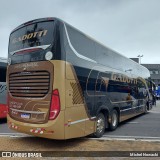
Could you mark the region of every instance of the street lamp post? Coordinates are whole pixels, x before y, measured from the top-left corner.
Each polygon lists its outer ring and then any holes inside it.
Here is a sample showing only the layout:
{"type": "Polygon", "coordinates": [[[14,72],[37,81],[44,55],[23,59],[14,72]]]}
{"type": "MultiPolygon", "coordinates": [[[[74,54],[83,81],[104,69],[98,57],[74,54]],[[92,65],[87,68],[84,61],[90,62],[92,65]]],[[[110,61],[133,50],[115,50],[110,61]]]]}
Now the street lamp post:
{"type": "Polygon", "coordinates": [[[139,64],[141,64],[141,59],[143,56],[144,55],[139,55],[136,57],[139,57],[139,64]]]}

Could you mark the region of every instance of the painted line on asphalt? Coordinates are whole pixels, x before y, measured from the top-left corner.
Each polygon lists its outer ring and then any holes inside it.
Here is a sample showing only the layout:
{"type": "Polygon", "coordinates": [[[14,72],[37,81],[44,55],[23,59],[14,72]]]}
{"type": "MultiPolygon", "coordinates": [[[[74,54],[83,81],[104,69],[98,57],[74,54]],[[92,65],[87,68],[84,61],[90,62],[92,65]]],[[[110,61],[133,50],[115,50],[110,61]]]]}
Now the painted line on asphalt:
{"type": "Polygon", "coordinates": [[[138,124],[140,122],[136,122],[132,121],[134,122],[127,122],[127,124],[138,124]]]}
{"type": "Polygon", "coordinates": [[[149,113],[153,113],[160,114],[160,112],[154,111],[149,111],[149,113]]]}
{"type": "Polygon", "coordinates": [[[30,135],[19,133],[0,133],[0,137],[32,137],[30,135]]]}
{"type": "Polygon", "coordinates": [[[144,136],[128,136],[114,135],[104,135],[104,137],[118,137],[122,138],[126,137],[135,138],[148,138],[152,139],[159,138],[160,140],[160,137],[152,137],[148,136],[150,137],[144,136]]]}
{"type": "Polygon", "coordinates": [[[125,136],[111,135],[105,135],[101,138],[99,139],[104,140],[126,140],[141,141],[149,141],[156,142],[160,142],[160,137],[154,137],[140,136],[125,136]]]}
{"type": "MultiPolygon", "coordinates": [[[[117,140],[128,141],[126,140],[133,141],[141,141],[156,142],[160,142],[160,137],[153,137],[137,136],[124,136],[108,135],[104,135],[103,137],[99,138],[91,138],[85,137],[81,139],[85,139],[98,140],[117,140]]],[[[14,138],[31,137],[35,137],[33,136],[24,134],[16,133],[0,133],[0,137],[9,137],[14,138]]]]}

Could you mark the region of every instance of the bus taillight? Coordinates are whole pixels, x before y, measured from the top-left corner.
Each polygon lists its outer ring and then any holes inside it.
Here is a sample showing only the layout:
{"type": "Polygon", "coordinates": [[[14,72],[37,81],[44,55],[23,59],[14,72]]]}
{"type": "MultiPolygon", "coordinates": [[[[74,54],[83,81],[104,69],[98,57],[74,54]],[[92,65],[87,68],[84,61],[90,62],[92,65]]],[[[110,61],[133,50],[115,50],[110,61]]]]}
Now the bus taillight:
{"type": "Polygon", "coordinates": [[[17,54],[21,54],[33,52],[42,50],[40,49],[42,48],[34,48],[32,49],[28,49],[21,51],[15,53],[17,54]]]}
{"type": "Polygon", "coordinates": [[[55,90],[54,90],[52,94],[52,98],[51,102],[50,111],[49,120],[54,120],[58,115],[60,111],[60,102],[59,93],[57,89],[55,90]]]}
{"type": "Polygon", "coordinates": [[[9,92],[7,95],[7,105],[6,103],[7,108],[7,112],[9,115],[9,92]]]}

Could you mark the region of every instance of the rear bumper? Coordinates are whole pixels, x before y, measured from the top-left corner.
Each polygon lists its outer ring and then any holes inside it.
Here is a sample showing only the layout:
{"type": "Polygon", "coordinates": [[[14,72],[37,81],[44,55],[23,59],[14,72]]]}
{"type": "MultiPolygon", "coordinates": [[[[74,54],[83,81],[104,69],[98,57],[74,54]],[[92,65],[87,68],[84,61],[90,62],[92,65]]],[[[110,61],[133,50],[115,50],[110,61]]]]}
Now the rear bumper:
{"type": "Polygon", "coordinates": [[[46,123],[42,124],[36,124],[26,123],[18,121],[17,121],[13,119],[8,115],[7,116],[7,120],[8,126],[9,128],[18,132],[19,132],[35,136],[40,137],[52,139],[64,139],[64,125],[60,125],[60,124],[64,124],[63,112],[60,113],[56,120],[51,120],[46,123]]]}

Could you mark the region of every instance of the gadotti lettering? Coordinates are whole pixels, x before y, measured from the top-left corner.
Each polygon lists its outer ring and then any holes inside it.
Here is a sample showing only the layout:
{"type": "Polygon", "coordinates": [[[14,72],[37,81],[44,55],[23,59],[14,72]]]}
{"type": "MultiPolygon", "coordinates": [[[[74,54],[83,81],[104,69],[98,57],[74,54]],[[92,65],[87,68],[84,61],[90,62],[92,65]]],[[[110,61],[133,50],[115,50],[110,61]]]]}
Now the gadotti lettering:
{"type": "Polygon", "coordinates": [[[137,79],[126,77],[128,76],[120,75],[112,74],[112,75],[111,79],[115,81],[124,82],[126,83],[137,84],[137,79]]]}
{"type": "Polygon", "coordinates": [[[16,38],[13,39],[12,42],[13,43],[24,41],[29,39],[37,37],[41,37],[46,36],[46,35],[48,31],[49,30],[44,30],[36,32],[35,32],[24,35],[20,37],[16,38]]]}

